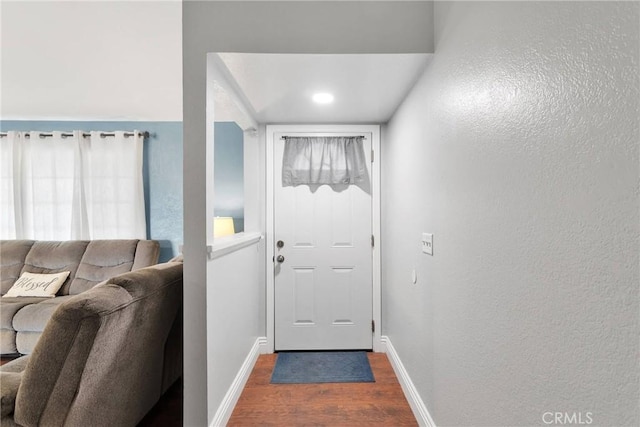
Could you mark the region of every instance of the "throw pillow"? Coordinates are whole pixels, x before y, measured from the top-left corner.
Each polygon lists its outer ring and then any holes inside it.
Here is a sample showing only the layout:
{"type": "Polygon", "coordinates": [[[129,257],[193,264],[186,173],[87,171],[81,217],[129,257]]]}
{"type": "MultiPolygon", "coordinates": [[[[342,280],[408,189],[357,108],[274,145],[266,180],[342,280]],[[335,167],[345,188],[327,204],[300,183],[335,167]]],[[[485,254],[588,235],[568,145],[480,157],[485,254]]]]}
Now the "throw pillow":
{"type": "Polygon", "coordinates": [[[53,298],[64,283],[70,273],[69,271],[50,274],[39,274],[24,272],[3,297],[48,297],[53,298]]]}

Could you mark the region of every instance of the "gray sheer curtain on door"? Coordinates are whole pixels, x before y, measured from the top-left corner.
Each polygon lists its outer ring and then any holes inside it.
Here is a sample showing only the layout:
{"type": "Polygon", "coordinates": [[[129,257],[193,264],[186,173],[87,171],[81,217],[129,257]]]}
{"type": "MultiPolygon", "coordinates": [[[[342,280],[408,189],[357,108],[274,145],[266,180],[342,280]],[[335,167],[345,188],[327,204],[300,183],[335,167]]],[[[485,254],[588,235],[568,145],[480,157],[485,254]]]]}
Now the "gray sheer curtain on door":
{"type": "Polygon", "coordinates": [[[349,185],[363,182],[367,177],[366,160],[363,145],[364,136],[339,137],[285,137],[285,143],[282,172],[282,186],[337,184],[349,185]]]}

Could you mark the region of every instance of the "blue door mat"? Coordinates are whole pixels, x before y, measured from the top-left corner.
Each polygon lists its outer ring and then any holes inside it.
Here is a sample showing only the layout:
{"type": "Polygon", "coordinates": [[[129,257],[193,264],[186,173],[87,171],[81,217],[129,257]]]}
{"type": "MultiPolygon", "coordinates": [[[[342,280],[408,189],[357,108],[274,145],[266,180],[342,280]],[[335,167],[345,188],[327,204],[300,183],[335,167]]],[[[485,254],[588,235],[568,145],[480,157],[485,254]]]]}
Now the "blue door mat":
{"type": "Polygon", "coordinates": [[[318,383],[342,383],[365,382],[375,382],[366,351],[329,351],[313,352],[305,351],[303,352],[279,352],[274,370],[271,379],[271,384],[295,384],[318,383]]]}

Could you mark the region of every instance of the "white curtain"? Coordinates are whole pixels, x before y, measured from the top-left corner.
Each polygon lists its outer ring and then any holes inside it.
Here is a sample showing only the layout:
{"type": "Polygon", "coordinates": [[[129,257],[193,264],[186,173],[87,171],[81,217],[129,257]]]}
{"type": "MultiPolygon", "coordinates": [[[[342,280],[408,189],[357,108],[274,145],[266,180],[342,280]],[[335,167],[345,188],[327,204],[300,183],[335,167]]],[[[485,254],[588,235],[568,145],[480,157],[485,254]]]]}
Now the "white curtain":
{"type": "Polygon", "coordinates": [[[100,132],[91,132],[91,136],[82,147],[83,180],[87,209],[88,225],[93,239],[119,238],[135,237],[144,239],[146,235],[146,227],[143,182],[143,136],[136,130],[133,136],[129,136],[124,132],[115,132],[115,137],[102,137],[100,132]]]}
{"type": "Polygon", "coordinates": [[[6,137],[0,138],[0,151],[2,170],[1,239],[27,239],[50,240],[137,238],[146,238],[146,227],[143,186],[142,163],[143,136],[137,130],[129,137],[123,132],[110,132],[108,136],[100,132],[91,132],[88,136],[77,130],[72,133],[31,131],[27,133],[9,131],[6,137]]]}
{"type": "Polygon", "coordinates": [[[15,196],[18,189],[14,180],[14,164],[19,158],[16,151],[22,140],[22,134],[17,132],[8,132],[8,136],[0,139],[0,237],[4,239],[16,239],[16,213],[15,215],[16,203],[15,196]]]}
{"type": "Polygon", "coordinates": [[[363,145],[363,136],[356,137],[285,137],[282,173],[282,186],[292,186],[304,184],[318,185],[327,184],[331,185],[338,184],[357,184],[364,181],[367,175],[366,160],[363,145]]]}

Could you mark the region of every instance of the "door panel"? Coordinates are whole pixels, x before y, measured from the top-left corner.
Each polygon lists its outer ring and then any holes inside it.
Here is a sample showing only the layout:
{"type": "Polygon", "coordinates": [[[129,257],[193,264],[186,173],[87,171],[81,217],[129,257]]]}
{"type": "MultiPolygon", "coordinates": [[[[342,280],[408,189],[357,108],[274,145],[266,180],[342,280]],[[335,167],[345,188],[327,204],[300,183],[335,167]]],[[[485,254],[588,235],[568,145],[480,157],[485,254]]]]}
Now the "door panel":
{"type": "MultiPolygon", "coordinates": [[[[372,251],[370,238],[372,233],[372,202],[370,186],[311,186],[281,187],[281,173],[284,142],[276,133],[274,152],[274,241],[284,241],[284,247],[275,249],[275,257],[284,256],[284,262],[275,262],[274,296],[275,300],[275,350],[372,349],[372,251]]],[[[371,136],[367,135],[365,142],[365,152],[370,162],[371,136]]]]}
{"type": "Polygon", "coordinates": [[[293,317],[293,324],[297,326],[307,326],[314,325],[316,317],[315,310],[315,299],[314,297],[316,285],[316,280],[315,276],[316,270],[312,268],[293,268],[294,276],[293,290],[294,294],[293,317]]]}

